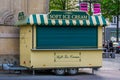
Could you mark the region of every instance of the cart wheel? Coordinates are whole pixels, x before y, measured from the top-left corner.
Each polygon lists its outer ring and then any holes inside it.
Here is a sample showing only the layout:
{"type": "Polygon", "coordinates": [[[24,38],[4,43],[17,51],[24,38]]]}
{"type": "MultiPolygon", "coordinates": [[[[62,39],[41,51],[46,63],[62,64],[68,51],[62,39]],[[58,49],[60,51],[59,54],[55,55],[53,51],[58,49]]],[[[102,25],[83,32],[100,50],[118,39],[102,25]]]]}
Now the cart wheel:
{"type": "Polygon", "coordinates": [[[67,70],[69,71],[68,72],[70,75],[74,75],[78,73],[78,69],[76,68],[71,68],[67,70]]]}
{"type": "Polygon", "coordinates": [[[55,72],[56,75],[64,75],[65,74],[65,70],[63,69],[56,69],[55,72]]]}

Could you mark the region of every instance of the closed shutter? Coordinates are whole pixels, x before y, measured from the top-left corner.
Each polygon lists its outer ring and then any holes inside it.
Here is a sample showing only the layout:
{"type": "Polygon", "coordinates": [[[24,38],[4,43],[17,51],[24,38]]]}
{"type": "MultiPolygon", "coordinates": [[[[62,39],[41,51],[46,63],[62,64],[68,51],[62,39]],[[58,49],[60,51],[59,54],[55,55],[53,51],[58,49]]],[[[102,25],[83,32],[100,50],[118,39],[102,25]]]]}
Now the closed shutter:
{"type": "Polygon", "coordinates": [[[37,49],[73,49],[88,48],[97,48],[97,29],[98,31],[97,27],[60,27],[62,26],[58,27],[54,27],[42,26],[44,27],[40,26],[37,26],[36,33],[36,43],[37,49]]]}

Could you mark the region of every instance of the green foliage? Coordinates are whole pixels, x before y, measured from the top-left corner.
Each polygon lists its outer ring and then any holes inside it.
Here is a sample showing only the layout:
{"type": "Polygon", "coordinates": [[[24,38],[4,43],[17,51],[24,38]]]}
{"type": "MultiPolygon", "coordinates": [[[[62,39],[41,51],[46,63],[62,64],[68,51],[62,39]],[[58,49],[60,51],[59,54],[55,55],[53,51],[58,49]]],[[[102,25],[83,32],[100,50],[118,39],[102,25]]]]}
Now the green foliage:
{"type": "Polygon", "coordinates": [[[101,11],[103,16],[110,19],[111,21],[113,15],[114,16],[120,15],[120,9],[119,11],[120,7],[120,0],[102,0],[100,1],[101,5],[101,11]]]}
{"type": "Polygon", "coordinates": [[[66,0],[50,0],[50,10],[65,10],[66,6],[66,0]]]}
{"type": "Polygon", "coordinates": [[[78,0],[50,0],[50,10],[72,10],[76,8],[75,5],[77,5],[73,3],[78,2],[78,0]],[[71,1],[72,1],[72,2],[71,3],[71,1]]]}
{"type": "MultiPolygon", "coordinates": [[[[111,20],[112,20],[112,16],[115,16],[120,15],[120,0],[90,0],[92,1],[96,1],[100,3],[101,5],[101,11],[103,16],[110,19],[111,20]]],[[[74,6],[76,5],[79,0],[50,0],[50,10],[75,10],[77,8],[77,11],[79,7],[74,6]],[[74,3],[75,1],[76,3],[74,3]]]]}

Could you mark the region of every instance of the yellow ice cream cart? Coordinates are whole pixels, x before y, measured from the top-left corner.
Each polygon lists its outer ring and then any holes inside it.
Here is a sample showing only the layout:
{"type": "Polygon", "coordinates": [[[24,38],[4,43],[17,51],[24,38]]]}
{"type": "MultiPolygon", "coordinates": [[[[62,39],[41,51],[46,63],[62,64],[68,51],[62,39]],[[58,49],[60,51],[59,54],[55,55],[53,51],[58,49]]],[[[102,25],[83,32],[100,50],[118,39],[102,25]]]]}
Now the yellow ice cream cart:
{"type": "Polygon", "coordinates": [[[70,74],[75,74],[77,73],[79,68],[92,68],[92,69],[101,67],[102,65],[102,28],[108,25],[108,23],[104,18],[103,16],[89,16],[86,12],[82,12],[78,11],[79,12],[67,11],[52,11],[48,14],[33,14],[18,21],[17,24],[20,28],[20,65],[34,70],[45,69],[50,69],[59,75],[63,75],[66,72],[70,74]]]}

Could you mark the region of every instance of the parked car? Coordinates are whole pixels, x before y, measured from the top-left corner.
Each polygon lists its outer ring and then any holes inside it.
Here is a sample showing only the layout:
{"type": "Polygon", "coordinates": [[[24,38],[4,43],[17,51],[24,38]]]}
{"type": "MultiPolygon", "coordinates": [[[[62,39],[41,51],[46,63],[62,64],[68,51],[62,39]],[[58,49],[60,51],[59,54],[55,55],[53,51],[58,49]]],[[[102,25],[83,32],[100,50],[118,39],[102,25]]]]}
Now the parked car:
{"type": "Polygon", "coordinates": [[[114,42],[113,45],[114,49],[116,53],[120,53],[120,42],[114,42]]]}

